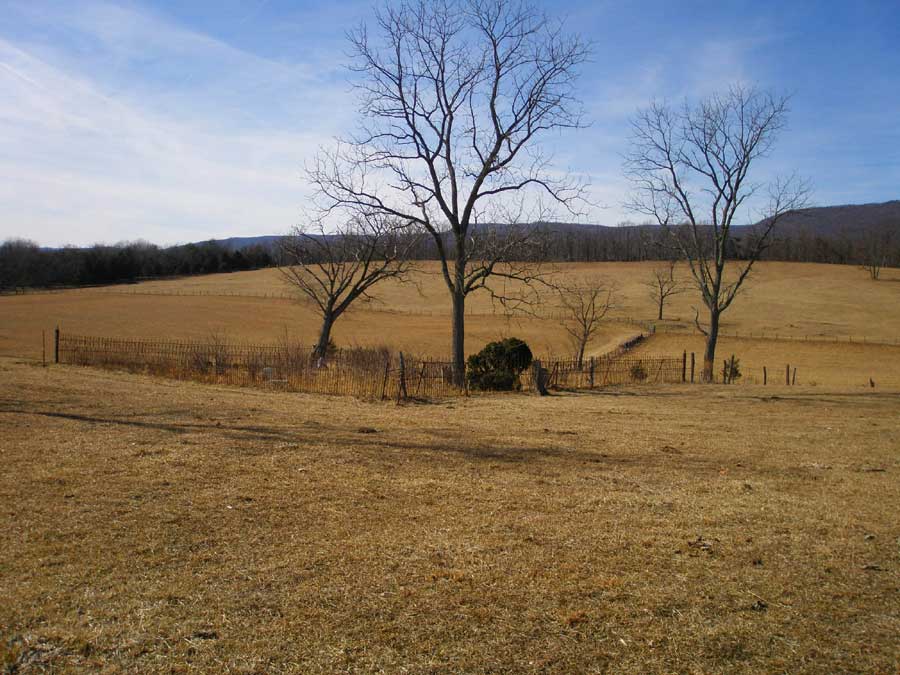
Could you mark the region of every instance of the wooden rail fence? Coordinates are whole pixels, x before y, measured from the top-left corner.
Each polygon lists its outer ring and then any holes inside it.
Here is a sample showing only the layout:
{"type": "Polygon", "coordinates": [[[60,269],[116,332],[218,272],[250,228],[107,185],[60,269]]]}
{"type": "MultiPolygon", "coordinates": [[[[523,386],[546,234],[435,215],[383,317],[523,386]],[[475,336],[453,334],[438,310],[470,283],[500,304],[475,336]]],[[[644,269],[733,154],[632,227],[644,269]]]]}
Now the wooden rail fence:
{"type": "MultiPolygon", "coordinates": [[[[353,396],[369,400],[436,399],[465,395],[468,391],[454,385],[452,363],[448,360],[438,360],[393,353],[385,349],[360,348],[339,350],[325,359],[315,358],[310,347],[287,342],[267,345],[230,343],[215,339],[195,341],[131,339],[63,334],[57,329],[54,336],[54,358],[55,362],[120,369],[181,379],[302,392],[353,396]]],[[[586,389],[622,385],[690,382],[685,354],[673,357],[653,356],[629,356],[628,350],[644,336],[636,336],[608,354],[581,360],[552,358],[537,361],[546,374],[545,386],[560,389],[586,389]]],[[[523,390],[537,387],[531,369],[521,377],[523,390]]]]}

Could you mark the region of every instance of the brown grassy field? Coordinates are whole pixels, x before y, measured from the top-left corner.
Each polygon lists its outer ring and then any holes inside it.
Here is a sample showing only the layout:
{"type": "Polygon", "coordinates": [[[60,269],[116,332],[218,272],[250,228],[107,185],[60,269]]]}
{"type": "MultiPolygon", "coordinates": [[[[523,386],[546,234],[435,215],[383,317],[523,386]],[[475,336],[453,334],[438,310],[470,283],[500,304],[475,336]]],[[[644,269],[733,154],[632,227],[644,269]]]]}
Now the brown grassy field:
{"type": "MultiPolygon", "coordinates": [[[[284,295],[287,291],[276,270],[262,270],[58,293],[0,297],[0,354],[40,357],[42,332],[58,324],[69,332],[130,337],[204,338],[213,331],[236,340],[271,341],[286,333],[311,342],[319,325],[311,308],[280,297],[254,298],[223,295],[284,295]],[[137,295],[133,293],[160,293],[168,295],[137,295]]],[[[723,330],[742,334],[823,337],[848,336],[895,343],[900,337],[900,270],[885,270],[882,282],[871,282],[863,271],[850,266],[768,263],[760,265],[748,288],[724,317],[723,330]]],[[[359,306],[337,322],[335,340],[340,344],[386,344],[401,349],[438,356],[449,353],[449,301],[435,263],[425,263],[415,285],[388,284],[380,288],[377,302],[359,306]]],[[[468,303],[467,346],[471,352],[500,335],[516,335],[527,340],[539,353],[571,353],[571,347],[557,321],[529,317],[509,320],[495,313],[487,294],[473,295],[468,303]]],[[[559,275],[582,280],[598,275],[616,281],[621,290],[621,306],[615,314],[643,320],[655,319],[654,309],[643,284],[657,263],[559,264],[559,275]]],[[[667,312],[667,325],[689,329],[697,299],[695,293],[677,296],[667,312]]],[[[590,352],[599,354],[634,332],[634,327],[610,321],[590,352]]],[[[558,300],[547,296],[544,311],[553,311],[558,300]]]]}
{"type": "MultiPolygon", "coordinates": [[[[900,389],[900,346],[856,343],[834,343],[813,341],[754,339],[724,337],[719,340],[718,351],[717,373],[721,373],[723,366],[722,361],[734,354],[739,359],[741,372],[740,384],[763,384],[763,367],[767,368],[768,384],[784,384],[786,366],[791,365],[791,378],[796,367],[796,384],[811,386],[870,387],[870,378],[878,388],[886,387],[896,390],[900,389]]],[[[698,334],[657,333],[647,339],[630,353],[634,356],[645,355],[695,353],[698,378],[702,363],[704,337],[698,334]]]]}
{"type": "Polygon", "coordinates": [[[761,673],[896,673],[900,664],[900,530],[895,507],[900,501],[900,393],[830,387],[668,387],[536,397],[517,395],[469,398],[442,404],[402,406],[175,382],[66,366],[45,368],[0,358],[0,595],[0,661],[8,672],[54,672],[761,673]]]}
{"type": "MultiPolygon", "coordinates": [[[[788,263],[760,263],[743,293],[724,317],[722,329],[742,333],[796,336],[866,336],[872,339],[895,341],[900,334],[900,269],[886,269],[880,282],[872,282],[865,271],[852,266],[788,263]]],[[[615,281],[620,288],[621,306],[614,314],[645,320],[656,319],[655,309],[644,285],[659,262],[639,263],[589,263],[559,264],[552,267],[559,277],[580,282],[596,276],[615,281]]],[[[158,292],[271,294],[288,292],[276,270],[261,270],[252,272],[203,276],[170,281],[154,281],[110,290],[158,292]]],[[[429,313],[449,317],[450,302],[436,263],[428,262],[422,264],[414,286],[390,282],[378,289],[379,302],[372,307],[403,313],[429,313]]],[[[674,297],[666,318],[675,323],[689,324],[693,318],[692,306],[700,306],[696,291],[674,297]]],[[[475,294],[468,301],[467,308],[479,315],[490,314],[495,310],[487,294],[475,294]]],[[[682,264],[676,273],[687,281],[688,269],[682,264]]],[[[554,306],[558,302],[549,293],[546,304],[554,306]]]]}
{"type": "MultiPolygon", "coordinates": [[[[865,386],[871,377],[878,387],[900,388],[900,270],[886,270],[882,282],[871,282],[862,270],[845,266],[769,263],[760,265],[748,288],[725,315],[719,359],[735,354],[744,366],[744,383],[762,382],[762,367],[767,366],[774,379],[782,382],[785,364],[796,366],[801,383],[812,385],[865,386]],[[859,342],[863,340],[895,343],[891,347],[859,342]],[[747,335],[764,335],[766,339],[748,339],[747,335]]],[[[0,354],[40,358],[42,331],[46,334],[48,347],[55,324],[66,332],[131,338],[204,339],[214,334],[228,340],[270,343],[286,337],[311,344],[318,328],[318,317],[309,306],[292,299],[276,270],[260,270],[55,293],[0,297],[0,354]]],[[[386,345],[394,349],[441,358],[449,354],[449,302],[435,263],[424,263],[413,284],[385,283],[374,302],[360,304],[337,322],[334,337],[339,345],[386,345]]],[[[504,317],[485,294],[475,294],[468,303],[467,350],[472,353],[491,340],[511,335],[525,339],[539,355],[570,356],[573,347],[556,319],[533,317],[504,317]]],[[[644,284],[657,263],[558,264],[557,273],[572,282],[598,276],[615,281],[620,290],[620,306],[613,314],[642,321],[654,320],[655,312],[644,284]]],[[[695,292],[675,296],[659,329],[666,331],[649,340],[639,354],[678,354],[684,350],[702,353],[702,339],[691,327],[695,292]]],[[[640,330],[630,323],[608,321],[590,347],[587,355],[604,353],[640,330]]],[[[558,311],[558,301],[549,293],[541,310],[550,313],[558,311]]]]}
{"type": "MultiPolygon", "coordinates": [[[[132,293],[143,285],[134,286],[0,297],[0,354],[41,358],[42,331],[46,332],[48,345],[55,325],[70,333],[134,338],[205,339],[214,334],[229,340],[272,343],[286,336],[309,344],[313,343],[320,325],[319,319],[309,306],[288,299],[209,296],[143,295],[132,293]]],[[[449,314],[437,308],[432,315],[421,309],[412,314],[380,302],[376,307],[362,306],[349,312],[336,323],[333,338],[341,346],[387,346],[411,352],[441,357],[451,352],[449,314]]],[[[515,335],[526,340],[540,353],[559,352],[568,354],[572,351],[558,322],[534,317],[511,318],[490,314],[478,314],[467,320],[467,348],[472,352],[499,336],[515,335]]],[[[634,326],[613,322],[603,328],[591,348],[601,354],[636,332],[634,326]]],[[[205,279],[226,282],[240,275],[215,275],[205,279]]],[[[264,273],[246,273],[245,281],[251,282],[264,273]]],[[[168,282],[175,288],[185,281],[168,282]]]]}

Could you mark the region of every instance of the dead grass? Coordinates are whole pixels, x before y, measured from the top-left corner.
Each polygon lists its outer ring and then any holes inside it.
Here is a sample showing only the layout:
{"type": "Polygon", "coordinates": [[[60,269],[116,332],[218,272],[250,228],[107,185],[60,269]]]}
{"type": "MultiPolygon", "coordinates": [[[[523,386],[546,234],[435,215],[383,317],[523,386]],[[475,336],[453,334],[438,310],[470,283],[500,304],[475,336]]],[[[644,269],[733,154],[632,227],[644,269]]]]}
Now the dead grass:
{"type": "MultiPolygon", "coordinates": [[[[722,361],[734,354],[740,360],[742,376],[738,384],[763,384],[763,367],[767,367],[769,384],[784,384],[786,365],[797,369],[797,384],[814,386],[870,388],[870,378],[878,388],[900,389],[900,346],[853,343],[830,343],[826,342],[735,338],[723,337],[718,342],[716,371],[721,374],[722,361]]],[[[705,338],[699,335],[657,333],[644,341],[632,352],[632,356],[666,354],[695,353],[698,377],[702,364],[705,338]]]]}
{"type": "MultiPolygon", "coordinates": [[[[283,338],[313,344],[320,326],[320,319],[309,307],[284,299],[263,299],[235,297],[122,295],[109,291],[91,289],[58,293],[0,297],[0,354],[40,359],[42,331],[46,331],[48,350],[52,350],[52,331],[57,324],[68,333],[128,338],[185,339],[207,339],[213,334],[230,340],[270,344],[283,338]]],[[[397,349],[440,357],[450,354],[449,317],[444,315],[405,314],[380,308],[352,311],[336,322],[334,340],[341,346],[376,346],[388,344],[397,349]]],[[[504,335],[516,335],[526,340],[540,353],[570,353],[571,349],[558,322],[531,318],[507,319],[501,316],[479,315],[467,321],[467,349],[475,351],[489,341],[504,335]]],[[[635,327],[614,322],[600,332],[593,348],[599,354],[636,332],[635,327]]]]}
{"type": "MultiPolygon", "coordinates": [[[[207,338],[212,331],[234,340],[272,342],[286,333],[297,340],[312,342],[320,325],[312,309],[279,297],[249,298],[239,294],[285,294],[285,288],[276,270],[262,270],[58,293],[0,297],[0,354],[38,358],[41,354],[41,331],[51,332],[55,324],[72,333],[122,337],[207,338]],[[132,293],[236,293],[236,297],[208,295],[126,295],[132,293]]],[[[900,336],[900,270],[885,270],[883,282],[871,282],[863,271],[851,266],[770,263],[762,264],[747,290],[724,316],[723,331],[786,336],[855,336],[893,342],[900,336]]],[[[426,263],[416,286],[388,283],[378,289],[379,302],[359,305],[336,323],[336,341],[344,346],[389,344],[397,348],[440,357],[449,354],[449,299],[434,263],[426,263]]],[[[472,352],[499,336],[515,335],[524,339],[539,353],[571,354],[572,347],[557,321],[529,318],[508,320],[496,313],[487,294],[474,294],[467,303],[467,349],[472,352]]],[[[617,314],[643,320],[655,320],[655,312],[643,283],[657,263],[560,264],[560,274],[577,279],[598,274],[618,281],[624,304],[617,314]]],[[[667,312],[667,323],[690,330],[697,297],[692,293],[677,296],[667,312]]],[[[635,332],[633,326],[609,322],[588,353],[601,354],[635,332]]],[[[556,300],[550,295],[545,310],[552,310],[556,300]]]]}
{"type": "MultiPolygon", "coordinates": [[[[886,269],[880,282],[872,282],[865,271],[853,266],[776,262],[759,264],[743,293],[724,317],[723,329],[734,332],[827,337],[851,335],[893,341],[900,335],[900,313],[883,311],[900,303],[900,269],[886,269]]],[[[556,269],[575,286],[578,279],[600,275],[616,281],[621,290],[622,306],[616,314],[651,320],[656,318],[655,309],[644,284],[659,262],[636,263],[578,263],[557,265],[556,269]]],[[[148,282],[118,289],[130,291],[209,293],[284,293],[286,289],[276,269],[251,272],[213,275],[169,281],[148,282]]],[[[426,313],[449,317],[450,302],[436,263],[425,262],[415,287],[391,282],[379,287],[378,302],[370,307],[405,313],[426,313]]],[[[694,315],[691,306],[699,306],[698,294],[694,291],[673,298],[666,316],[676,322],[691,323],[694,315]]],[[[477,314],[491,314],[494,309],[487,294],[474,294],[468,301],[467,308],[477,314]]],[[[687,268],[682,264],[676,272],[683,280],[688,278],[687,268]]],[[[548,304],[557,302],[550,294],[548,304]]]]}
{"type": "Polygon", "coordinates": [[[828,388],[673,387],[537,398],[514,395],[401,407],[334,398],[237,390],[68,367],[41,368],[0,359],[0,468],[0,653],[7,670],[135,672],[327,672],[894,673],[900,665],[900,562],[895,504],[900,503],[900,394],[828,388]]]}

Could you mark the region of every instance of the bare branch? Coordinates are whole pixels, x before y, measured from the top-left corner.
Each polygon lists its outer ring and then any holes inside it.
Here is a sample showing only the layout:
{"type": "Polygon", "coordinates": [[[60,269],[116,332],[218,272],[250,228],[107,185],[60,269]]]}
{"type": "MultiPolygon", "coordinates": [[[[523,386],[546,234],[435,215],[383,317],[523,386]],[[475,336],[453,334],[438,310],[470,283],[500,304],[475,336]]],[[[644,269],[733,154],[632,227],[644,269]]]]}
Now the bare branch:
{"type": "Polygon", "coordinates": [[[614,309],[618,307],[619,299],[618,289],[615,283],[599,278],[588,279],[586,284],[579,286],[571,286],[559,285],[558,292],[562,312],[561,325],[570,337],[575,347],[578,366],[581,367],[586,349],[601,326],[603,319],[614,309]]]}
{"type": "Polygon", "coordinates": [[[731,233],[738,214],[747,214],[750,202],[767,186],[752,182],[751,167],[769,154],[780,131],[785,127],[789,98],[750,87],[733,86],[726,92],[710,96],[693,106],[686,103],[678,110],[664,103],[654,103],[633,118],[631,146],[624,168],[635,189],[628,205],[632,210],[652,217],[668,234],[686,262],[710,316],[709,330],[703,330],[696,315],[694,324],[708,337],[704,365],[704,378],[711,378],[720,315],[730,306],[752,272],[753,266],[768,246],[773,232],[783,216],[805,206],[810,188],[795,176],[769,184],[770,201],[758,227],[739,238],[731,233]],[[726,261],[740,258],[736,273],[726,276],[726,261]]]}
{"type": "Polygon", "coordinates": [[[582,110],[575,96],[575,78],[589,51],[586,45],[528,2],[501,0],[411,0],[382,6],[376,13],[373,30],[363,26],[349,34],[361,116],[360,130],[329,153],[323,152],[308,173],[323,217],[386,217],[410,223],[435,241],[443,278],[454,303],[454,362],[459,372],[463,364],[463,308],[467,294],[486,290],[496,299],[509,299],[499,286],[512,279],[527,285],[542,276],[525,267],[537,238],[524,234],[523,219],[498,219],[498,213],[544,210],[543,201],[569,214],[578,214],[586,194],[586,183],[553,169],[551,156],[542,149],[542,142],[549,134],[582,126],[582,110]]]}
{"type": "Polygon", "coordinates": [[[408,223],[374,215],[367,218],[360,217],[328,232],[321,220],[306,228],[297,227],[280,241],[280,263],[279,270],[284,281],[317,307],[322,317],[322,328],[315,352],[320,358],[325,356],[334,322],[359,298],[371,299],[373,287],[389,278],[405,282],[412,267],[411,252],[418,242],[408,223]]]}

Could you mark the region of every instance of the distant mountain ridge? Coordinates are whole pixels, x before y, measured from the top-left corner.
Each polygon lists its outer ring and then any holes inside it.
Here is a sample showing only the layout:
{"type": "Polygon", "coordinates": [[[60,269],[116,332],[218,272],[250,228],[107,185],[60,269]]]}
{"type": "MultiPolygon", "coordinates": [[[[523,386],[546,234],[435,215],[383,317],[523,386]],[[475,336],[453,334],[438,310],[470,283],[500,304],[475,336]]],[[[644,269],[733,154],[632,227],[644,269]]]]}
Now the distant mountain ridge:
{"type": "Polygon", "coordinates": [[[787,215],[778,224],[778,233],[794,235],[804,233],[814,236],[829,237],[845,235],[851,238],[873,227],[892,225],[900,229],[900,200],[893,200],[888,202],[853,205],[841,205],[806,208],[787,215]]]}
{"type": "MultiPolygon", "coordinates": [[[[823,237],[828,238],[840,236],[855,239],[868,228],[893,224],[900,230],[900,199],[881,203],[853,204],[806,208],[786,216],[778,223],[778,235],[823,237]]],[[[613,226],[598,224],[550,222],[539,224],[550,231],[562,234],[570,233],[606,231],[611,232],[626,229],[657,229],[655,225],[627,225],[613,226]]],[[[261,235],[257,236],[240,236],[212,240],[229,250],[236,251],[257,245],[269,247],[276,244],[282,235],[261,235]]],[[[736,231],[751,225],[734,226],[736,231]]]]}

